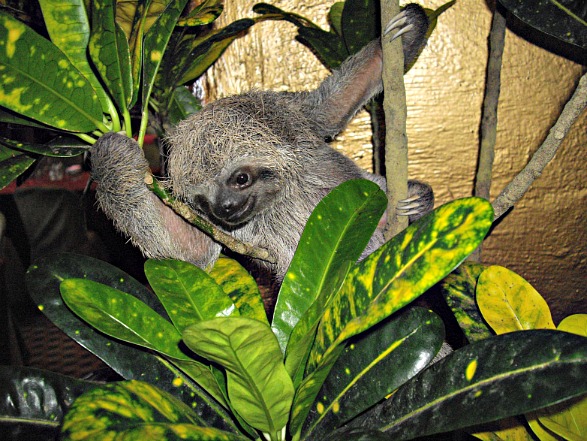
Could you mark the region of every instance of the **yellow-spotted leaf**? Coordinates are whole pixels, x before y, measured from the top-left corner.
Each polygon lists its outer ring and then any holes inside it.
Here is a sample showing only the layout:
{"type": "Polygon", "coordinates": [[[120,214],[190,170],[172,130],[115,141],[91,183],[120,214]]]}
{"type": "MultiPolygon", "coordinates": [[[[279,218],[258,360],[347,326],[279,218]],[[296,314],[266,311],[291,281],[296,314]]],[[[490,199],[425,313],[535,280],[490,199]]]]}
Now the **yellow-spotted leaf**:
{"type": "Polygon", "coordinates": [[[16,178],[26,171],[36,160],[32,157],[17,151],[8,148],[0,144],[0,189],[4,188],[16,178]]]}
{"type": "Polygon", "coordinates": [[[90,34],[90,26],[84,0],[39,0],[46,28],[52,41],[70,60],[92,85],[97,94],[105,114],[109,109],[111,102],[88,62],[87,51],[90,34]]]}
{"type": "Polygon", "coordinates": [[[255,280],[236,260],[221,256],[210,271],[209,274],[230,298],[234,303],[238,310],[241,316],[252,318],[268,324],[268,322],[262,298],[255,280]]]}
{"type": "Polygon", "coordinates": [[[306,371],[308,375],[297,391],[292,414],[292,434],[298,432],[310,406],[332,365],[340,353],[342,344],[347,339],[368,329],[409,303],[422,294],[449,273],[479,245],[487,233],[493,221],[493,210],[490,203],[480,198],[464,198],[444,205],[410,226],[352,269],[343,286],[325,311],[318,329],[306,371]]]}
{"type": "Polygon", "coordinates": [[[94,63],[108,89],[118,105],[121,111],[127,109],[130,105],[133,94],[133,85],[131,71],[130,51],[127,39],[122,30],[115,20],[115,2],[108,0],[94,0],[92,15],[92,31],[89,44],[89,52],[94,63]]]}
{"type": "Polygon", "coordinates": [[[130,343],[149,348],[175,359],[190,361],[192,360],[179,349],[181,335],[172,324],[163,318],[144,303],[131,295],[105,285],[86,279],[65,279],[60,286],[60,291],[65,302],[72,311],[92,326],[110,336],[130,343]]]}
{"type": "MultiPolygon", "coordinates": [[[[583,440],[587,439],[587,397],[584,396],[569,402],[562,403],[556,406],[547,408],[537,412],[536,415],[540,424],[550,431],[567,440],[583,440]]],[[[587,314],[577,314],[566,317],[557,328],[559,330],[587,337],[587,314]]]]}
{"type": "Polygon", "coordinates": [[[186,17],[182,17],[178,22],[178,26],[200,26],[209,24],[216,20],[223,10],[223,0],[202,0],[196,4],[186,17]]]}
{"type": "Polygon", "coordinates": [[[151,286],[163,305],[174,325],[180,333],[187,327],[196,322],[222,316],[238,315],[238,311],[232,301],[217,283],[203,270],[190,263],[177,260],[157,260],[151,259],[144,262],[145,274],[151,286]]]}
{"type": "Polygon", "coordinates": [[[495,424],[489,426],[491,430],[484,432],[472,433],[473,436],[484,441],[533,441],[533,438],[526,428],[521,422],[514,418],[509,418],[500,421],[495,424]]]}
{"type": "Polygon", "coordinates": [[[245,441],[249,439],[233,433],[223,431],[209,426],[206,420],[198,415],[184,403],[167,393],[147,383],[136,381],[128,381],[107,384],[93,389],[77,398],[64,418],[61,435],[63,440],[90,441],[112,440],[114,435],[117,440],[170,440],[217,441],[245,441]]]}
{"type": "Polygon", "coordinates": [[[64,53],[48,40],[8,14],[0,11],[0,105],[20,114],[61,130],[76,132],[90,132],[97,129],[106,130],[102,122],[102,109],[95,90],[88,81],[71,62],[64,53]]]}
{"type": "Polygon", "coordinates": [[[185,344],[197,354],[223,366],[226,370],[228,396],[232,407],[250,426],[274,436],[287,424],[294,391],[292,382],[283,365],[281,350],[275,336],[268,325],[254,319],[239,317],[226,317],[199,322],[187,328],[183,334],[185,344]]]}
{"type": "Polygon", "coordinates": [[[513,272],[501,266],[490,266],[479,276],[476,294],[477,303],[484,318],[494,331],[498,334],[520,330],[539,329],[551,329],[555,328],[549,308],[545,301],[531,285],[521,277],[513,272]]]}

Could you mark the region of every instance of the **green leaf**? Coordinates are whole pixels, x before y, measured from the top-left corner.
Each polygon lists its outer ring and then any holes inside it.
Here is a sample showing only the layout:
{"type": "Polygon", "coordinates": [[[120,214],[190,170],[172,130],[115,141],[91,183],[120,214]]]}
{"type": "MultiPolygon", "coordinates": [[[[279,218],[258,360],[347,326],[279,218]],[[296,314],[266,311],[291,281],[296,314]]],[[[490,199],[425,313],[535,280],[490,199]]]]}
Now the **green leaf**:
{"type": "Polygon", "coordinates": [[[69,308],[84,320],[97,329],[115,338],[140,346],[155,350],[167,356],[181,360],[191,360],[178,347],[182,335],[173,326],[145,304],[131,295],[102,284],[86,279],[66,279],[61,284],[60,288],[63,299],[69,308]]]}
{"type": "Polygon", "coordinates": [[[271,4],[263,3],[258,3],[253,6],[253,12],[260,14],[270,17],[270,19],[275,20],[284,20],[289,22],[293,24],[299,28],[304,27],[308,27],[317,28],[319,27],[306,18],[298,14],[287,12],[271,4]]]}
{"type": "Polygon", "coordinates": [[[227,372],[228,396],[233,407],[248,424],[266,433],[274,435],[284,427],[287,422],[294,392],[292,383],[284,367],[278,342],[268,326],[256,320],[242,317],[227,317],[214,319],[198,323],[187,328],[184,333],[184,340],[187,346],[199,355],[223,366],[227,372]]]}
{"type": "MultiPolygon", "coordinates": [[[[567,440],[577,441],[587,439],[587,395],[568,402],[562,403],[556,406],[543,409],[537,412],[533,416],[538,418],[539,423],[549,430],[567,440]]],[[[568,332],[587,337],[587,314],[577,314],[565,318],[556,329],[563,331],[568,332]]],[[[535,426],[531,425],[534,431],[535,426]]]]}
{"type": "Polygon", "coordinates": [[[403,385],[386,401],[353,420],[348,426],[355,427],[368,427],[382,431],[395,440],[405,440],[458,429],[489,422],[524,413],[577,396],[587,392],[587,338],[554,330],[534,330],[511,333],[497,336],[471,344],[450,354],[403,385]]]}
{"type": "Polygon", "coordinates": [[[0,425],[0,439],[9,440],[41,440],[57,439],[60,425],[66,412],[76,398],[84,392],[95,387],[98,383],[80,380],[46,371],[24,367],[0,366],[0,413],[2,421],[0,425]]]}
{"type": "Polygon", "coordinates": [[[484,441],[533,441],[533,437],[523,424],[516,418],[512,417],[495,422],[488,425],[488,431],[473,433],[473,436],[484,441]]]}
{"type": "Polygon", "coordinates": [[[190,115],[202,109],[201,101],[195,97],[187,87],[183,86],[178,86],[173,90],[168,106],[168,113],[169,121],[174,125],[185,119],[190,115]]]}
{"type": "Polygon", "coordinates": [[[188,0],[169,0],[166,5],[164,10],[155,22],[146,33],[144,38],[143,49],[142,101],[145,106],[149,101],[157,73],[161,64],[168,43],[177,21],[188,0]]]}
{"type": "Polygon", "coordinates": [[[493,221],[493,209],[488,201],[478,198],[464,198],[444,205],[422,218],[385,244],[352,269],[343,286],[328,307],[318,328],[307,369],[307,376],[297,390],[292,413],[292,433],[297,433],[308,409],[333,364],[341,353],[342,343],[347,339],[373,326],[412,301],[443,278],[477,247],[485,236],[493,221]]]}
{"type": "Polygon", "coordinates": [[[147,383],[136,381],[128,381],[107,384],[85,393],[76,400],[65,418],[62,430],[62,440],[110,440],[115,435],[116,439],[127,440],[216,440],[239,441],[248,439],[210,427],[197,414],[184,403],[167,393],[147,383]]]}
{"type": "Polygon", "coordinates": [[[20,114],[61,130],[76,132],[88,132],[103,128],[101,107],[95,91],[85,77],[74,67],[66,56],[53,44],[20,22],[4,12],[0,11],[0,105],[20,114]]]}
{"type": "Polygon", "coordinates": [[[268,324],[267,316],[259,289],[255,280],[236,260],[221,256],[216,262],[209,274],[231,299],[236,306],[241,316],[255,319],[264,323],[268,324]]]}
{"type": "Polygon", "coordinates": [[[378,3],[372,0],[346,0],[344,6],[342,13],[342,33],[345,45],[349,54],[355,54],[368,43],[380,36],[380,27],[379,18],[380,16],[378,3]]]}
{"type": "Polygon", "coordinates": [[[441,320],[434,312],[420,308],[411,308],[401,315],[385,322],[350,341],[345,350],[337,360],[322,387],[304,425],[303,434],[304,439],[323,439],[335,428],[342,425],[380,401],[423,369],[430,363],[442,345],[444,334],[444,328],[441,320]]]}
{"type": "Polygon", "coordinates": [[[342,17],[343,9],[345,5],[345,2],[335,2],[331,7],[328,14],[328,20],[331,26],[331,30],[332,30],[340,37],[342,37],[342,17]]]}
{"type": "Polygon", "coordinates": [[[322,63],[330,70],[338,68],[346,58],[350,55],[343,42],[336,34],[327,32],[321,29],[305,27],[298,30],[298,34],[300,41],[311,49],[322,63]]]}
{"type": "Polygon", "coordinates": [[[8,185],[15,179],[22,174],[35,162],[35,158],[14,150],[8,148],[0,143],[0,190],[8,185]]]}
{"type": "Polygon", "coordinates": [[[550,36],[567,43],[580,48],[584,51],[587,50],[587,9],[583,0],[537,0],[531,1],[509,0],[500,0],[500,3],[511,13],[530,26],[550,36]]]}
{"type": "Polygon", "coordinates": [[[145,274],[152,288],[165,308],[175,327],[180,334],[190,325],[200,321],[222,316],[238,315],[235,305],[218,284],[203,270],[190,263],[177,260],[156,260],[150,259],[145,262],[145,274]]]}
{"type": "MultiPolygon", "coordinates": [[[[314,314],[313,322],[319,320],[326,302],[335,289],[339,287],[337,279],[332,275],[338,275],[339,270],[349,262],[357,261],[366,247],[384,212],[387,202],[386,196],[375,183],[365,180],[351,180],[340,185],[334,189],[317,205],[307,222],[299,242],[298,247],[283,281],[276,303],[272,327],[284,353],[292,331],[300,319],[317,299],[322,303],[319,308],[313,310],[314,314]]],[[[302,331],[295,335],[301,336],[306,332],[302,331]]]]}
{"type": "Polygon", "coordinates": [[[0,136],[0,145],[4,146],[10,149],[18,150],[30,153],[39,154],[52,157],[68,157],[77,156],[88,151],[90,147],[85,143],[78,141],[65,140],[62,138],[57,138],[46,144],[26,143],[13,140],[0,136]]]}
{"type": "Polygon", "coordinates": [[[452,311],[460,327],[463,331],[470,342],[478,341],[489,337],[493,335],[488,327],[485,323],[475,301],[475,292],[479,275],[484,271],[486,267],[480,264],[465,262],[445,278],[441,283],[442,289],[442,293],[448,305],[452,311]]]}
{"type": "Polygon", "coordinates": [[[105,91],[93,72],[86,56],[90,33],[90,28],[84,0],[39,0],[46,28],[53,43],[61,50],[92,85],[102,105],[102,109],[105,114],[109,110],[110,101],[105,91]]]}
{"type": "MultiPolygon", "coordinates": [[[[87,278],[103,283],[132,295],[141,300],[161,315],[165,316],[165,311],[155,296],[141,284],[125,273],[114,266],[86,256],[63,253],[48,256],[31,266],[26,274],[26,283],[29,295],[48,318],[71,338],[103,360],[120,375],[127,379],[140,379],[154,384],[175,396],[192,407],[211,426],[238,433],[235,423],[222,407],[178,368],[163,358],[141,348],[110,338],[95,330],[76,316],[63,302],[59,289],[61,280],[75,278],[87,278]]],[[[189,374],[195,376],[194,367],[190,365],[189,374]]],[[[199,383],[206,384],[206,378],[198,378],[199,383]]]]}
{"type": "Polygon", "coordinates": [[[498,266],[491,266],[479,275],[476,297],[479,308],[484,318],[494,331],[498,334],[519,330],[540,329],[555,329],[547,303],[533,287],[521,277],[508,269],[498,266]]]}
{"type": "MultiPolygon", "coordinates": [[[[189,54],[181,65],[172,84],[182,85],[193,81],[201,76],[223,53],[230,44],[247,30],[255,24],[255,21],[251,19],[242,19],[236,21],[221,29],[214,31],[203,39],[195,40],[192,48],[189,54]]],[[[173,61],[172,54],[169,55],[173,61]]]]}
{"type": "Polygon", "coordinates": [[[193,8],[187,16],[188,17],[181,18],[178,22],[178,26],[200,26],[209,24],[216,20],[219,17],[223,10],[223,0],[203,0],[193,8]]]}
{"type": "Polygon", "coordinates": [[[125,34],[115,20],[115,2],[111,0],[93,0],[92,21],[92,31],[89,43],[89,52],[94,63],[103,80],[121,111],[127,109],[131,102],[133,94],[133,87],[129,46],[125,34]]]}

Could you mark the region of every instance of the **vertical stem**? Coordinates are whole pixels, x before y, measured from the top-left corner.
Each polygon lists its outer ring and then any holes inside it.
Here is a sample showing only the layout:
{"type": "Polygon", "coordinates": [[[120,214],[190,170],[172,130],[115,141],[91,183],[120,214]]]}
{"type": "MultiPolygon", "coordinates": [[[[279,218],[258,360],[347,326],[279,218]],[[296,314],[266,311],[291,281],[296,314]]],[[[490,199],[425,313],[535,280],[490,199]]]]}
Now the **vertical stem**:
{"type": "MultiPolygon", "coordinates": [[[[501,14],[496,5],[493,16],[489,39],[489,53],[486,77],[486,84],[481,116],[479,157],[475,181],[474,195],[489,200],[492,177],[497,127],[497,109],[500,92],[500,78],[505,37],[506,21],[505,17],[501,14]]],[[[470,257],[469,260],[480,262],[481,258],[482,246],[480,245],[470,257]]]]}
{"type": "MultiPolygon", "coordinates": [[[[405,88],[403,80],[404,67],[403,52],[400,37],[390,43],[387,38],[382,38],[383,56],[383,71],[385,126],[386,133],[385,140],[385,164],[387,184],[388,204],[388,221],[386,235],[390,239],[408,226],[408,216],[397,216],[397,206],[399,201],[407,198],[408,181],[408,155],[406,129],[406,120],[407,114],[405,96],[405,88]]],[[[389,21],[400,12],[398,0],[381,1],[381,20],[383,30],[389,21]]]]}

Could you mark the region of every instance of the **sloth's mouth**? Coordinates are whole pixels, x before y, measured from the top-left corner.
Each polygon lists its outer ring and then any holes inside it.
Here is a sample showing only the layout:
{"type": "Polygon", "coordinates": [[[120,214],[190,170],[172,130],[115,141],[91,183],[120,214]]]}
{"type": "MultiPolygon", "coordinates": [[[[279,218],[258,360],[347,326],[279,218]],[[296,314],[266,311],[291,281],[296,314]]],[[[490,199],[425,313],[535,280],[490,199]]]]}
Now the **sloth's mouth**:
{"type": "Polygon", "coordinates": [[[249,219],[256,202],[256,198],[251,195],[247,199],[243,205],[239,210],[224,218],[223,221],[227,224],[233,227],[244,223],[249,219]]]}

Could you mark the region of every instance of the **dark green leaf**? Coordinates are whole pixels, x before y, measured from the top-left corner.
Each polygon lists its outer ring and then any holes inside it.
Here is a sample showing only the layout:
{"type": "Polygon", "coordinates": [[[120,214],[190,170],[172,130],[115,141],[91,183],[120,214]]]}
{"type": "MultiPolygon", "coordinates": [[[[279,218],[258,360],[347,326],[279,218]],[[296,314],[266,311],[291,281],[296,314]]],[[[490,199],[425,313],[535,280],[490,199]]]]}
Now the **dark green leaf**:
{"type": "Polygon", "coordinates": [[[60,375],[47,371],[23,367],[0,366],[0,439],[9,440],[43,441],[57,438],[59,427],[66,412],[76,398],[84,392],[98,385],[96,383],[80,380],[60,375]]]}
{"type": "Polygon", "coordinates": [[[8,148],[0,143],[0,189],[5,187],[22,174],[35,162],[34,158],[22,153],[8,148]]]}
{"type": "Polygon", "coordinates": [[[109,440],[113,435],[122,440],[208,440],[245,441],[247,438],[209,427],[208,422],[199,417],[191,408],[171,395],[147,383],[136,381],[129,381],[108,384],[85,393],[75,401],[65,418],[62,430],[63,440],[109,440]]]}
{"type": "Polygon", "coordinates": [[[331,30],[333,30],[338,36],[342,38],[342,15],[345,2],[335,2],[331,7],[329,11],[328,20],[331,26],[331,30]]]}
{"type": "Polygon", "coordinates": [[[63,138],[57,139],[45,144],[25,143],[13,140],[0,136],[0,145],[4,146],[8,148],[35,154],[39,154],[44,156],[57,157],[70,157],[79,155],[89,150],[90,146],[80,141],[69,142],[62,139],[63,138]]]}
{"type": "Polygon", "coordinates": [[[125,34],[115,20],[115,2],[108,0],[93,0],[92,21],[92,31],[89,44],[89,52],[95,65],[108,89],[118,105],[120,110],[127,109],[130,104],[133,93],[133,87],[129,46],[125,34]]]}
{"type": "Polygon", "coordinates": [[[587,50],[587,5],[584,0],[500,0],[500,3],[511,13],[530,26],[550,36],[572,45],[580,47],[583,51],[587,50]]]}
{"type": "Polygon", "coordinates": [[[308,46],[317,56],[322,63],[330,70],[338,68],[343,61],[350,55],[341,39],[336,34],[327,32],[321,29],[305,27],[298,30],[298,37],[302,43],[308,46]]]}
{"type": "Polygon", "coordinates": [[[255,319],[268,324],[267,317],[263,301],[256,282],[254,278],[236,261],[227,257],[221,256],[216,262],[209,274],[222,288],[235,304],[241,316],[255,319]]]}
{"type": "Polygon", "coordinates": [[[26,278],[28,293],[48,318],[70,337],[103,360],[120,375],[127,379],[139,379],[149,382],[170,393],[189,405],[211,426],[239,433],[235,425],[222,407],[180,370],[165,359],[136,347],[110,338],[96,331],[71,312],[64,304],[59,291],[61,280],[82,277],[94,280],[131,294],[140,299],[161,315],[165,315],[165,311],[154,295],[142,285],[127,274],[111,265],[86,256],[64,253],[48,256],[29,268],[26,278]]]}
{"type": "Polygon", "coordinates": [[[316,25],[306,18],[300,15],[293,13],[287,12],[273,5],[265,3],[258,3],[253,6],[253,11],[256,13],[268,16],[273,20],[284,20],[290,22],[299,28],[305,27],[318,28],[316,25]]]}
{"type": "Polygon", "coordinates": [[[217,283],[203,270],[190,263],[177,260],[156,260],[150,259],[145,262],[145,274],[152,288],[165,308],[179,334],[183,332],[185,328],[196,322],[222,316],[238,315],[238,311],[232,301],[217,283]]]}
{"type": "Polygon", "coordinates": [[[379,9],[379,4],[373,0],[346,0],[342,14],[342,34],[348,53],[352,55],[357,52],[368,43],[380,36],[379,9]]]}
{"type": "Polygon", "coordinates": [[[445,278],[442,283],[442,293],[448,305],[451,309],[461,328],[470,342],[481,340],[489,337],[493,335],[485,323],[478,309],[475,299],[475,292],[479,275],[484,271],[486,267],[482,265],[468,262],[465,262],[445,278]]]}
{"type": "Polygon", "coordinates": [[[353,420],[349,425],[353,427],[369,427],[384,432],[395,440],[404,440],[463,428],[529,412],[583,394],[587,392],[587,338],[563,332],[546,330],[516,332],[494,337],[474,343],[450,354],[405,384],[387,401],[353,420]]]}
{"type": "Polygon", "coordinates": [[[323,439],[335,428],[340,426],[382,400],[428,365],[440,349],[444,336],[444,329],[441,319],[431,311],[420,308],[411,308],[403,314],[388,320],[350,341],[345,350],[337,360],[322,387],[306,421],[303,430],[305,439],[323,439]]]}
{"type": "Polygon", "coordinates": [[[185,119],[190,115],[202,109],[201,101],[193,95],[187,87],[183,86],[178,86],[173,90],[168,106],[168,117],[170,122],[174,125],[185,119]]]}
{"type": "Polygon", "coordinates": [[[149,100],[155,80],[171,35],[177,23],[177,21],[188,0],[169,0],[164,10],[159,16],[157,20],[149,29],[144,38],[143,49],[142,101],[145,107],[149,100]]]}
{"type": "MultiPolygon", "coordinates": [[[[378,431],[365,428],[345,428],[336,432],[337,436],[336,441],[342,440],[347,441],[390,441],[390,439],[387,435],[383,433],[378,431]]],[[[329,440],[332,438],[328,438],[329,440]]]]}
{"type": "Polygon", "coordinates": [[[248,424],[266,433],[275,434],[283,428],[287,423],[294,392],[293,386],[282,362],[282,354],[277,341],[269,326],[257,320],[241,317],[226,317],[199,322],[186,329],[183,335],[186,345],[199,355],[223,366],[227,372],[227,381],[228,395],[232,406],[248,424]]]}
{"type": "Polygon", "coordinates": [[[485,236],[493,221],[493,210],[490,203],[480,198],[465,198],[445,204],[410,226],[354,267],[350,272],[342,288],[336,295],[326,310],[318,329],[306,371],[307,376],[297,391],[292,413],[292,433],[297,433],[308,409],[333,364],[340,354],[343,341],[368,329],[415,299],[443,278],[477,247],[485,236]]]}
{"type": "Polygon", "coordinates": [[[242,19],[234,22],[223,28],[208,35],[203,39],[194,41],[192,49],[186,58],[185,62],[180,65],[181,69],[176,73],[174,84],[179,85],[183,85],[196,79],[202,75],[223,53],[228,46],[238,37],[244,32],[254,25],[255,21],[251,19],[242,19]]]}
{"type": "Polygon", "coordinates": [[[20,114],[61,130],[77,132],[89,132],[102,127],[102,110],[95,91],[85,77],[74,67],[66,56],[53,44],[20,22],[4,12],[0,11],[0,67],[2,71],[0,75],[0,105],[20,114]]]}

